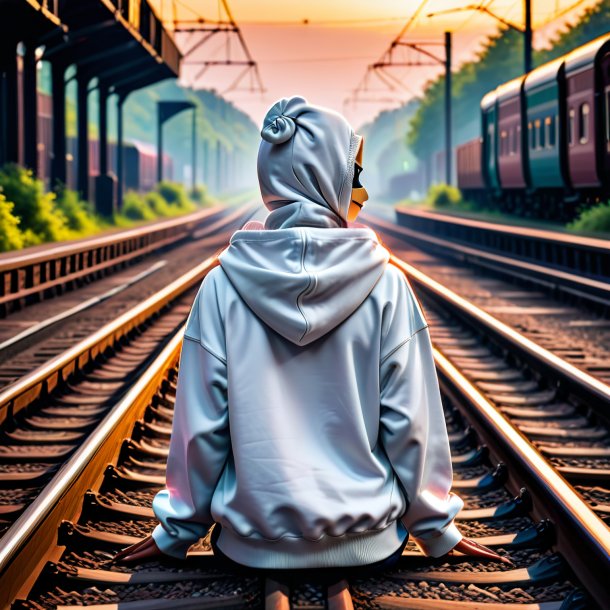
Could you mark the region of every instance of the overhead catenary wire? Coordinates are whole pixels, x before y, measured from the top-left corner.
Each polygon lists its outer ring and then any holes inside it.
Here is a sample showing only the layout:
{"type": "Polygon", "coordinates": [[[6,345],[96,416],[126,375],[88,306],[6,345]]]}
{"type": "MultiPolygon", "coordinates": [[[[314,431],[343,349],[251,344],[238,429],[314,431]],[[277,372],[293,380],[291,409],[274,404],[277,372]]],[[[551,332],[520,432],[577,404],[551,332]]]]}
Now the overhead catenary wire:
{"type": "MultiPolygon", "coordinates": [[[[200,79],[210,66],[219,65],[233,65],[246,66],[223,92],[225,94],[236,89],[238,85],[247,74],[252,73],[250,91],[259,91],[262,95],[265,90],[263,85],[258,66],[251,53],[243,35],[233,16],[227,0],[217,0],[217,20],[209,19],[199,11],[188,4],[183,0],[173,0],[173,28],[177,35],[188,34],[191,42],[193,35],[200,33],[201,37],[184,51],[185,58],[202,48],[211,38],[218,34],[222,34],[226,37],[221,46],[225,53],[226,60],[185,61],[184,66],[196,65],[201,66],[191,82],[191,86],[195,89],[200,79]],[[231,35],[236,35],[240,48],[245,60],[232,60],[231,35]],[[194,18],[180,20],[176,6],[179,5],[191,13],[194,18]]],[[[219,49],[214,52],[218,53],[219,49]]]]}
{"type": "MultiPolygon", "coordinates": [[[[393,49],[397,46],[401,39],[415,23],[427,3],[427,0],[422,0],[414,12],[405,24],[403,28],[386,49],[378,61],[373,64],[369,64],[363,77],[351,93],[344,101],[344,107],[352,103],[356,103],[361,99],[364,92],[368,91],[369,77],[370,73],[374,73],[382,82],[386,82],[381,76],[379,67],[375,68],[376,64],[384,64],[391,56],[393,49]]],[[[550,17],[537,26],[539,28],[543,27],[565,15],[571,13],[580,6],[591,0],[576,0],[564,8],[559,8],[559,0],[556,4],[555,10],[550,17]]],[[[453,32],[461,30],[473,19],[481,12],[485,12],[493,4],[494,0],[481,0],[476,5],[477,10],[473,11],[462,23],[452,29],[453,32]]],[[[508,13],[513,10],[518,2],[513,2],[505,12],[508,13]]],[[[467,38],[468,42],[478,37],[478,33],[467,38]]],[[[407,100],[395,99],[394,103],[403,103],[407,100]]]]}
{"type": "MultiPolygon", "coordinates": [[[[428,0],[420,0],[419,4],[413,13],[409,18],[396,37],[392,41],[390,45],[381,55],[379,59],[374,63],[380,63],[384,62],[394,46],[396,45],[412,26],[416,21],[428,2],[428,0]]],[[[365,74],[360,82],[352,92],[350,96],[344,100],[344,106],[348,105],[350,101],[357,102],[359,94],[367,90],[368,79],[369,75],[373,69],[371,63],[367,68],[365,74]]]]}

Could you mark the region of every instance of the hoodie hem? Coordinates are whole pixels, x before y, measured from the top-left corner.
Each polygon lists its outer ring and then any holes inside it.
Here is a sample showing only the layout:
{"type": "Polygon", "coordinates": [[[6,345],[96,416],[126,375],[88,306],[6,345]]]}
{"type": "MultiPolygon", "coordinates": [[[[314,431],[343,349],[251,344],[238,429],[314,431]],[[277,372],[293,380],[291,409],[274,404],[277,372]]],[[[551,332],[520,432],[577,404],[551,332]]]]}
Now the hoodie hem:
{"type": "Polygon", "coordinates": [[[396,521],[382,530],[368,531],[360,533],[350,533],[339,536],[324,536],[317,540],[309,540],[304,538],[286,537],[276,540],[240,536],[232,530],[223,525],[217,543],[219,549],[231,559],[248,567],[270,569],[294,569],[359,566],[382,561],[394,553],[404,542],[407,532],[400,521],[396,521]]]}

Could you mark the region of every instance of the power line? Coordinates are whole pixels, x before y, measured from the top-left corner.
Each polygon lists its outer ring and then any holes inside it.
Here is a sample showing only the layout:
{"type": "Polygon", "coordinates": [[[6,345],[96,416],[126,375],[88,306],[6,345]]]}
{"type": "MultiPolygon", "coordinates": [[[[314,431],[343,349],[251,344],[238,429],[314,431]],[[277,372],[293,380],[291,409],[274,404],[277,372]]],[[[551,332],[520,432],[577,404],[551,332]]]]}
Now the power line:
{"type": "MultiPolygon", "coordinates": [[[[392,41],[387,49],[382,54],[375,64],[386,63],[393,49],[416,21],[428,2],[428,0],[420,0],[420,3],[414,12],[407,21],[396,37],[392,41]]],[[[344,101],[344,105],[348,105],[350,100],[356,102],[360,93],[368,90],[368,81],[370,73],[374,70],[371,63],[367,68],[365,74],[360,82],[349,97],[344,101]]]]}
{"type": "MultiPolygon", "coordinates": [[[[200,33],[198,41],[190,46],[183,55],[187,57],[205,45],[211,38],[220,33],[226,36],[225,43],[226,61],[213,60],[199,61],[195,63],[200,67],[190,86],[195,87],[198,81],[210,66],[221,65],[236,65],[245,66],[235,79],[223,93],[224,94],[237,89],[239,84],[249,73],[252,77],[250,91],[264,93],[264,89],[258,66],[251,54],[245,39],[232,14],[227,0],[217,0],[218,17],[216,21],[208,19],[200,12],[193,8],[182,0],[173,0],[174,12],[174,30],[176,34],[185,33],[191,35],[200,33]],[[246,59],[236,61],[231,59],[231,48],[230,43],[231,35],[236,35],[241,50],[246,59]],[[177,3],[192,13],[196,19],[179,20],[176,9],[177,3]],[[223,11],[227,18],[223,20],[223,11]]],[[[184,65],[191,65],[196,62],[185,61],[184,65]]]]}
{"type": "Polygon", "coordinates": [[[359,61],[368,60],[369,56],[331,56],[327,57],[303,58],[279,59],[261,59],[260,62],[275,64],[294,63],[314,63],[332,61],[359,61]]]}
{"type": "Polygon", "coordinates": [[[400,17],[372,18],[364,19],[349,19],[327,20],[313,20],[308,18],[304,18],[300,20],[280,21],[244,21],[243,24],[248,25],[279,26],[283,27],[290,26],[322,26],[345,25],[351,25],[374,26],[387,23],[403,22],[407,17],[402,16],[400,17]]]}
{"type": "MultiPolygon", "coordinates": [[[[326,19],[320,20],[310,19],[305,17],[299,20],[258,20],[242,21],[241,25],[256,25],[286,27],[287,26],[314,26],[337,25],[356,25],[360,24],[364,26],[388,23],[403,22],[408,16],[390,16],[386,17],[376,17],[352,19],[326,19]]],[[[188,4],[183,0],[174,0],[175,3],[181,6],[193,15],[197,17],[201,16],[199,11],[188,4]]],[[[222,0],[218,0],[219,7],[222,0]]],[[[218,20],[220,21],[220,11],[218,20]]]]}

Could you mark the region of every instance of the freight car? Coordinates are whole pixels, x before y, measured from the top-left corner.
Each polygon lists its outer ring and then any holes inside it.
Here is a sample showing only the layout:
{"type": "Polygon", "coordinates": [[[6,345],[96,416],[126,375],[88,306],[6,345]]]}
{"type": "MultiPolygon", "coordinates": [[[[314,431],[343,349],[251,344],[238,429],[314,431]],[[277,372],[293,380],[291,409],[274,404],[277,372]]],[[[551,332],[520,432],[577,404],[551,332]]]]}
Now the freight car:
{"type": "Polygon", "coordinates": [[[610,34],[606,34],[560,58],[540,66],[529,73],[501,85],[483,97],[481,104],[481,137],[457,147],[457,183],[467,199],[485,201],[491,206],[526,216],[570,220],[580,208],[610,197],[610,34]]]}

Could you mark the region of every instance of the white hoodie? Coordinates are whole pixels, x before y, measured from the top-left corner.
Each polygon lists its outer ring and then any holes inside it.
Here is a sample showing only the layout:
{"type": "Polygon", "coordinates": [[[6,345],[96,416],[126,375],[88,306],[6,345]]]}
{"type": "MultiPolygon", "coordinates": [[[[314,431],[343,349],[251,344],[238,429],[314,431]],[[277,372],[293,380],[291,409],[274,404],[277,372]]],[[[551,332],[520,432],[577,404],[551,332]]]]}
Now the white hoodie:
{"type": "Polygon", "coordinates": [[[349,169],[358,140],[351,130],[341,133],[342,117],[293,97],[279,109],[282,120],[287,117],[297,123],[287,141],[263,142],[259,155],[259,174],[282,176],[277,167],[291,165],[298,182],[299,196],[273,208],[273,189],[260,180],[263,199],[272,212],[265,221],[266,230],[237,230],[216,267],[204,278],[188,319],[181,353],[173,427],[167,469],[167,488],[156,495],[152,506],[160,523],[152,534],[159,548],[168,555],[184,557],[189,546],[205,535],[215,521],[223,526],[217,546],[231,559],[252,567],[281,569],[363,565],[385,559],[401,546],[407,531],[427,555],[438,557],[452,549],[462,537],[452,520],[464,504],[451,490],[452,474],[449,445],[426,321],[403,273],[388,263],[389,254],[369,227],[348,228],[345,219],[350,196],[342,191],[352,179],[349,169]],[[303,189],[302,165],[295,161],[300,135],[311,140],[311,123],[343,141],[343,161],[334,165],[315,163],[321,153],[314,148],[305,159],[312,177],[309,190],[303,189]],[[321,196],[325,176],[337,197],[321,196]],[[325,214],[316,217],[317,197],[323,197],[325,214]]]}

